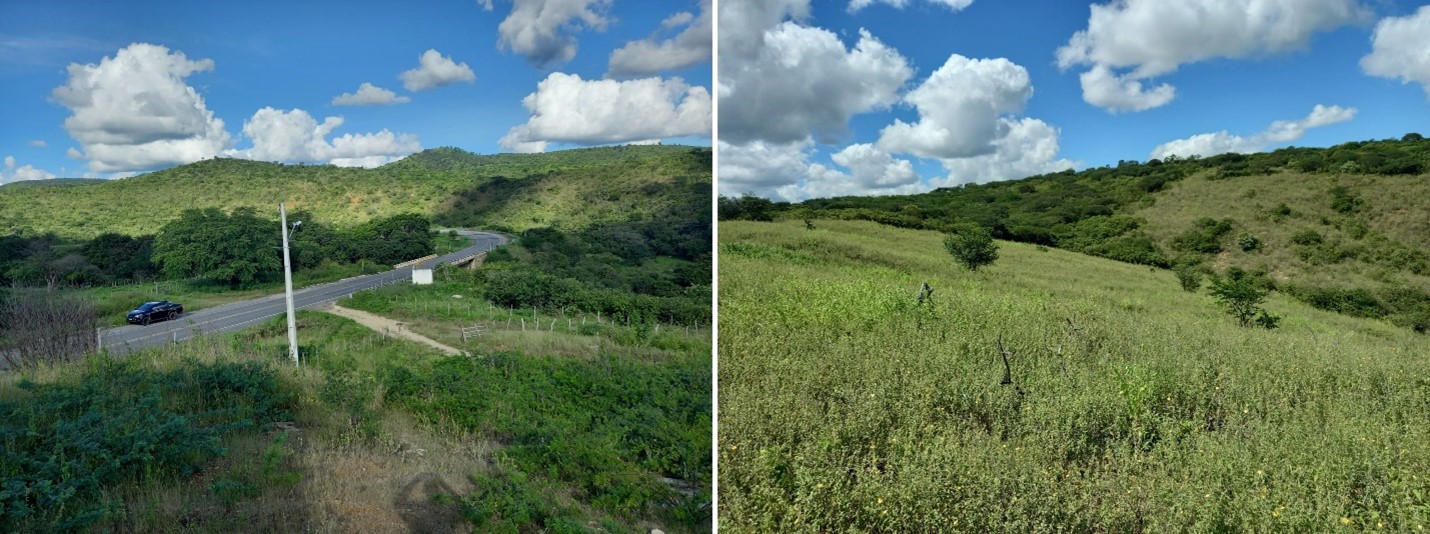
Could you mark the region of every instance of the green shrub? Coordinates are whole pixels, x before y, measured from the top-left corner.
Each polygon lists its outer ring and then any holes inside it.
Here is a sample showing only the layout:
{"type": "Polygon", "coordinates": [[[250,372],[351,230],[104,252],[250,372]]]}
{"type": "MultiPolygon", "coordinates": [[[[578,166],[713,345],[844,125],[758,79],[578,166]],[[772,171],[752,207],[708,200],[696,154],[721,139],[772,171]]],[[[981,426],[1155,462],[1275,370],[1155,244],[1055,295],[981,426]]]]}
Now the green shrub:
{"type": "Polygon", "coordinates": [[[1271,212],[1272,221],[1279,222],[1284,221],[1285,219],[1294,215],[1294,211],[1285,203],[1279,203],[1271,212]]]}
{"type": "Polygon", "coordinates": [[[1209,292],[1217,302],[1226,308],[1227,312],[1237,319],[1242,327],[1250,326],[1254,323],[1269,329],[1276,327],[1280,318],[1271,315],[1259,306],[1265,301],[1269,291],[1263,288],[1265,282],[1256,279],[1257,277],[1237,267],[1230,267],[1224,276],[1213,276],[1209,292]]]}
{"type": "MultiPolygon", "coordinates": [[[[45,384],[21,382],[29,397],[18,400],[0,400],[0,476],[0,531],[52,531],[86,530],[101,521],[112,511],[104,497],[107,488],[126,483],[171,480],[195,474],[207,461],[225,455],[218,438],[234,431],[257,428],[268,422],[288,418],[293,396],[280,388],[271,367],[257,363],[189,363],[183,368],[163,372],[144,367],[138,360],[95,360],[76,381],[45,384]]],[[[220,480],[211,489],[225,498],[241,498],[251,494],[241,483],[220,480]]]]}
{"type": "Polygon", "coordinates": [[[1334,211],[1343,214],[1349,214],[1358,210],[1365,202],[1344,186],[1336,186],[1329,191],[1332,198],[1331,207],[1334,211]]]}
{"type": "Polygon", "coordinates": [[[1195,292],[1200,288],[1202,281],[1202,277],[1201,266],[1189,264],[1184,264],[1175,268],[1174,272],[1182,289],[1187,292],[1195,292]]]}
{"type": "Polygon", "coordinates": [[[1296,245],[1308,246],[1315,245],[1322,243],[1323,239],[1320,233],[1312,229],[1299,231],[1292,235],[1291,242],[1296,245]]]}
{"type": "Polygon", "coordinates": [[[1237,236],[1236,240],[1239,247],[1242,251],[1251,251],[1257,249],[1260,244],[1260,240],[1255,236],[1248,233],[1242,233],[1237,236]]]}
{"type": "Polygon", "coordinates": [[[1171,245],[1174,249],[1186,252],[1209,254],[1215,254],[1221,252],[1222,248],[1220,241],[1223,236],[1231,231],[1234,223],[1231,219],[1223,219],[1201,218],[1195,222],[1193,228],[1173,238],[1171,245]]]}
{"type": "Polygon", "coordinates": [[[945,235],[944,242],[945,249],[958,261],[973,271],[977,271],[981,267],[991,264],[998,259],[998,248],[988,230],[980,226],[972,224],[963,224],[955,227],[952,231],[945,235]]]}
{"type": "Polygon", "coordinates": [[[1362,288],[1341,289],[1296,285],[1287,287],[1287,292],[1293,297],[1314,307],[1343,314],[1360,317],[1380,318],[1386,315],[1387,311],[1378,298],[1369,290],[1362,288]]]}

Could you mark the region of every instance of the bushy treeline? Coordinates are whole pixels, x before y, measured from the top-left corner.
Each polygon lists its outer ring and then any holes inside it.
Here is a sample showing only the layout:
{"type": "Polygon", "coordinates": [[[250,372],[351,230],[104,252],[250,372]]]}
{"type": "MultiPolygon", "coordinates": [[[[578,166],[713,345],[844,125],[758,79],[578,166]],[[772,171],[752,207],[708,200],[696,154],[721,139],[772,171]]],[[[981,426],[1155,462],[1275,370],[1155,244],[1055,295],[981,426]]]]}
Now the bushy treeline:
{"type": "MultiPolygon", "coordinates": [[[[1075,249],[1081,244],[1074,225],[1088,218],[1114,215],[1120,207],[1139,205],[1168,184],[1202,171],[1213,171],[1213,178],[1267,174],[1283,169],[1322,173],[1417,174],[1430,168],[1430,142],[1413,132],[1397,140],[1351,142],[1327,148],[1285,148],[1266,153],[1244,154],[1231,153],[1208,157],[1173,157],[1145,161],[1119,161],[1117,165],[1039,175],[1019,180],[941,188],[924,194],[871,197],[843,197],[812,199],[796,204],[777,202],[748,195],[741,197],[721,197],[718,202],[719,219],[763,220],[809,216],[868,220],[898,227],[944,231],[961,222],[975,222],[989,229],[995,238],[1075,249]]],[[[1354,209],[1353,200],[1338,200],[1337,211],[1354,209]]]]}
{"type": "Polygon", "coordinates": [[[1075,172],[1071,170],[1017,180],[937,189],[924,194],[877,197],[843,197],[809,200],[795,205],[751,196],[719,198],[718,207],[720,219],[766,220],[809,217],[872,221],[897,227],[951,232],[964,223],[975,223],[987,229],[995,238],[1057,247],[1134,263],[1164,266],[1169,264],[1165,254],[1142,229],[1143,220],[1116,214],[1120,207],[1135,205],[1163,187],[1196,171],[1201,161],[1174,159],[1167,161],[1153,160],[1144,164],[1125,160],[1116,167],[1104,167],[1075,172]]]}
{"type": "MultiPolygon", "coordinates": [[[[29,237],[16,235],[0,236],[0,285],[45,286],[87,286],[166,279],[201,278],[235,286],[282,277],[281,235],[278,221],[259,216],[253,208],[236,208],[226,213],[216,208],[184,211],[180,217],[164,225],[156,235],[131,236],[108,232],[87,240],[66,240],[51,234],[29,237]]],[[[390,265],[433,253],[429,219],[417,214],[401,214],[375,219],[350,228],[337,228],[318,221],[305,211],[290,213],[289,222],[303,221],[290,235],[293,270],[310,269],[327,262],[346,264],[365,262],[390,265]]]]}
{"type": "Polygon", "coordinates": [[[569,308],[589,313],[601,313],[619,320],[684,324],[708,324],[711,319],[710,288],[712,281],[709,221],[685,220],[594,226],[570,233],[548,228],[527,230],[515,242],[522,250],[516,253],[504,248],[490,253],[482,270],[487,298],[495,304],[514,307],[569,308]]]}

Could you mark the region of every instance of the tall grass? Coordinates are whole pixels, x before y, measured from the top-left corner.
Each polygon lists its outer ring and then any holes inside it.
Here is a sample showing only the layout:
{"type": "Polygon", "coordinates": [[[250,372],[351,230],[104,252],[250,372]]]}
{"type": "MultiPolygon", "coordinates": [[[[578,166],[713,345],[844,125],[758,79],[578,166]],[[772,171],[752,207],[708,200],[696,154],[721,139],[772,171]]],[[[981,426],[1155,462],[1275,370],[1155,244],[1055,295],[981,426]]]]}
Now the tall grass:
{"type": "Polygon", "coordinates": [[[973,273],[957,266],[939,245],[940,235],[857,222],[820,221],[814,231],[795,223],[728,223],[721,226],[720,444],[720,525],[732,531],[1319,531],[1345,527],[1414,531],[1430,526],[1430,345],[1424,337],[1383,323],[1342,317],[1276,297],[1266,307],[1284,318],[1280,330],[1241,329],[1205,295],[1182,292],[1171,272],[1003,242],[999,262],[973,273]],[[915,305],[915,292],[925,279],[936,289],[931,304],[915,305]],[[1000,345],[1009,352],[1012,384],[1004,384],[1000,345]]]}

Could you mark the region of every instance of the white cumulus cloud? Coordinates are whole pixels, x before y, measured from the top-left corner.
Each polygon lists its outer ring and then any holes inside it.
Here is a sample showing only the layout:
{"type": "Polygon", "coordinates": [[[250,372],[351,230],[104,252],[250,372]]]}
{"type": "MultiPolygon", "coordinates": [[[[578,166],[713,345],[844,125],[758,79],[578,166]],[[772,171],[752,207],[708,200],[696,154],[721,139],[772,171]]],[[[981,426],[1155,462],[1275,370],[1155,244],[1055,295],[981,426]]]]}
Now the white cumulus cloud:
{"type": "Polygon", "coordinates": [[[930,158],[959,158],[991,153],[994,149],[993,142],[1006,133],[1005,123],[999,120],[1003,115],[1020,111],[1034,92],[1026,69],[1003,58],[991,59],[970,59],[955,53],[937,70],[916,88],[908,93],[903,100],[917,108],[920,118],[915,124],[909,124],[897,119],[881,131],[878,147],[891,152],[907,153],[930,158]]]}
{"type": "Polygon", "coordinates": [[[375,133],[359,134],[346,134],[328,141],[329,135],[344,123],[341,117],[328,117],[320,124],[303,109],[284,111],[266,107],[257,111],[243,126],[243,135],[252,141],[252,148],[228,151],[227,155],[247,159],[295,163],[300,162],[314,162],[345,166],[375,167],[422,150],[417,137],[411,134],[397,134],[385,129],[375,133]]]}
{"type": "Polygon", "coordinates": [[[710,94],[706,88],[687,84],[679,78],[665,79],[655,77],[621,81],[613,80],[584,80],[578,75],[557,72],[551,74],[538,84],[537,91],[523,98],[523,105],[532,114],[527,122],[512,128],[499,142],[505,149],[520,152],[543,152],[548,142],[583,144],[617,143],[686,136],[711,137],[712,118],[710,94]]]}
{"type": "Polygon", "coordinates": [[[52,99],[73,113],[64,121],[64,127],[81,145],[92,172],[136,171],[196,161],[217,155],[232,144],[222,120],[215,117],[197,91],[185,83],[186,78],[196,73],[214,70],[214,62],[209,59],[193,61],[182,53],[158,45],[135,43],[121,49],[112,57],[106,57],[98,64],[69,64],[67,83],[52,90],[52,99]]]}
{"type": "Polygon", "coordinates": [[[797,141],[811,134],[822,141],[831,141],[844,133],[851,116],[887,107],[897,101],[900,88],[914,73],[903,56],[862,29],[854,48],[848,50],[835,34],[825,29],[784,22],[760,35],[763,46],[749,51],[748,57],[741,57],[733,50],[727,54],[723,44],[726,38],[722,32],[721,73],[718,94],[725,104],[720,107],[721,137],[737,143],[760,139],[782,143],[797,141]]]}
{"type": "Polygon", "coordinates": [[[948,173],[944,178],[930,180],[930,187],[945,187],[963,184],[1007,180],[1060,171],[1075,168],[1075,162],[1057,157],[1060,149],[1058,141],[1059,131],[1041,120],[1030,118],[1013,119],[1003,118],[1001,130],[1006,132],[993,142],[994,150],[990,153],[973,157],[941,159],[940,163],[948,173]]]}
{"type": "Polygon", "coordinates": [[[1401,17],[1387,17],[1377,23],[1372,38],[1373,51],[1360,60],[1361,70],[1370,75],[1399,80],[1403,83],[1419,83],[1430,97],[1430,6],[1422,6],[1412,15],[1401,17]]]}
{"type": "Polygon", "coordinates": [[[808,151],[813,147],[813,141],[807,138],[796,142],[786,143],[775,143],[758,140],[737,144],[731,144],[722,139],[717,142],[720,162],[718,186],[720,194],[726,196],[739,196],[746,193],[767,197],[775,196],[777,188],[795,183],[805,177],[809,173],[808,151]]]}
{"type": "Polygon", "coordinates": [[[54,174],[44,170],[36,168],[28,164],[17,167],[17,162],[15,158],[7,155],[3,161],[3,168],[0,168],[0,184],[22,181],[52,179],[56,177],[54,174]]]}
{"type": "Polygon", "coordinates": [[[331,105],[383,105],[407,103],[412,99],[406,96],[398,96],[395,92],[379,87],[367,82],[363,82],[355,93],[344,93],[332,99],[331,105]]]}
{"type": "Polygon", "coordinates": [[[855,144],[847,146],[830,156],[835,166],[810,162],[814,143],[812,138],[789,143],[775,143],[758,140],[737,145],[719,141],[718,146],[721,162],[719,186],[720,195],[737,196],[747,193],[792,201],[834,196],[911,194],[928,190],[928,186],[922,184],[910,161],[894,157],[871,144],[855,144]]]}
{"type": "Polygon", "coordinates": [[[700,0],[699,16],[684,11],[671,16],[662,22],[662,27],[668,29],[685,26],[684,30],[672,38],[658,41],[654,38],[632,41],[611,53],[608,67],[611,73],[620,76],[648,74],[669,70],[681,69],[709,61],[712,54],[713,40],[711,6],[711,0],[700,0]]]}
{"type": "Polygon", "coordinates": [[[1159,145],[1152,150],[1150,158],[1161,159],[1170,156],[1209,156],[1226,153],[1250,153],[1263,151],[1273,144],[1294,141],[1301,138],[1306,130],[1351,120],[1356,114],[1357,109],[1334,106],[1316,105],[1307,117],[1295,121],[1276,120],[1264,130],[1248,137],[1233,135],[1224,130],[1218,132],[1198,134],[1190,137],[1171,141],[1159,145]]]}
{"type": "Polygon", "coordinates": [[[803,182],[784,186],[777,190],[780,196],[792,201],[805,199],[844,196],[913,194],[929,190],[921,182],[910,161],[894,157],[869,143],[850,145],[831,155],[831,160],[839,166],[847,168],[848,172],[816,163],[810,165],[803,182]]]}
{"type": "Polygon", "coordinates": [[[1139,111],[1164,105],[1173,99],[1175,89],[1169,85],[1143,81],[1175,71],[1181,65],[1216,58],[1246,58],[1305,48],[1313,34],[1346,25],[1369,21],[1370,11],[1353,0],[1121,0],[1092,5],[1087,28],[1078,32],[1056,53],[1059,66],[1064,69],[1080,65],[1092,66],[1081,77],[1085,101],[1111,111],[1139,111]]]}
{"type": "Polygon", "coordinates": [[[603,31],[608,22],[605,12],[611,0],[514,0],[511,13],[500,24],[498,46],[524,56],[529,62],[541,68],[548,68],[571,60],[577,52],[576,39],[567,33],[576,31],[583,27],[603,31]]]}
{"type": "Polygon", "coordinates": [[[457,63],[449,57],[442,56],[436,49],[429,49],[419,57],[419,67],[400,73],[398,77],[402,80],[405,88],[410,91],[418,91],[436,88],[460,82],[472,83],[475,79],[475,75],[472,69],[465,63],[457,63]]]}
{"type": "Polygon", "coordinates": [[[27,141],[27,145],[33,147],[38,148],[42,148],[47,147],[47,141],[40,139],[33,140],[27,141]]]}

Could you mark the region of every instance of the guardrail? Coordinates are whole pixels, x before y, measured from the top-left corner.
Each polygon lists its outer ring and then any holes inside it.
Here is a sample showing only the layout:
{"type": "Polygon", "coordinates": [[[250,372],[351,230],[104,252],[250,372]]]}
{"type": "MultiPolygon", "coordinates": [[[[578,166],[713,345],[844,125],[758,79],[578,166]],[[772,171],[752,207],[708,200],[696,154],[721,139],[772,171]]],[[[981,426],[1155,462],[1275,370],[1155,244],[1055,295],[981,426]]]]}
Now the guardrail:
{"type": "Polygon", "coordinates": [[[435,254],[430,255],[400,263],[393,266],[394,269],[398,269],[409,266],[417,264],[429,260],[434,259],[439,256],[435,254]]]}

